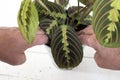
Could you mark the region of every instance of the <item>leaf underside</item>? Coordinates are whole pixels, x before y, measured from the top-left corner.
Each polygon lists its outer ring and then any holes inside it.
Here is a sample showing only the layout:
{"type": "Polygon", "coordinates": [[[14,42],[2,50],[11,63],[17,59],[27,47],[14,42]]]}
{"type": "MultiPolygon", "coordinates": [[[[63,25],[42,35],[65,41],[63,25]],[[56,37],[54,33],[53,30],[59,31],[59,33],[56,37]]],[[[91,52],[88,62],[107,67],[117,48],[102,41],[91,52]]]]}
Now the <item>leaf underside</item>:
{"type": "Polygon", "coordinates": [[[34,40],[36,33],[38,29],[38,13],[34,4],[31,0],[26,0],[22,1],[19,12],[18,13],[18,17],[17,18],[18,24],[21,34],[26,41],[31,44],[34,40]]]}

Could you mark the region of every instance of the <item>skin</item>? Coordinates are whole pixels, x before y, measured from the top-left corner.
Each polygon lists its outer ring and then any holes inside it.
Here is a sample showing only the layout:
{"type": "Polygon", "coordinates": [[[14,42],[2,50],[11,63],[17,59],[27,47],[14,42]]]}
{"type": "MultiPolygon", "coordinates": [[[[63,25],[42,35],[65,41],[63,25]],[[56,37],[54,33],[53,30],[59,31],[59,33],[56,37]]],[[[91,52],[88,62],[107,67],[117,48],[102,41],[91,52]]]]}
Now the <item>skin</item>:
{"type": "Polygon", "coordinates": [[[28,44],[22,37],[18,29],[19,28],[15,28],[16,27],[12,28],[0,28],[0,61],[2,61],[12,65],[18,65],[22,64],[26,61],[26,57],[24,53],[24,51],[28,48],[32,47],[32,46],[44,44],[46,43],[48,38],[47,37],[41,29],[38,30],[37,34],[33,43],[34,44],[28,44]]]}
{"type": "MultiPolygon", "coordinates": [[[[34,41],[31,45],[26,42],[22,37],[18,29],[19,28],[0,28],[0,60],[9,64],[14,65],[19,65],[25,62],[26,58],[24,52],[26,49],[35,45],[39,45],[47,43],[48,39],[47,37],[41,29],[39,29],[34,41]]],[[[120,70],[120,48],[108,48],[104,47],[101,45],[99,43],[96,39],[95,35],[93,31],[92,26],[88,26],[87,28],[79,32],[78,31],[78,36],[83,44],[87,45],[94,48],[96,51],[94,58],[98,66],[102,68],[117,70],[120,70]]]]}
{"type": "Polygon", "coordinates": [[[79,32],[78,33],[80,39],[82,43],[89,46],[94,48],[96,51],[95,56],[94,54],[94,58],[98,66],[102,68],[111,69],[116,70],[120,70],[120,47],[118,48],[108,48],[101,45],[99,43],[96,38],[92,28],[92,26],[88,26],[87,28],[79,32]]]}

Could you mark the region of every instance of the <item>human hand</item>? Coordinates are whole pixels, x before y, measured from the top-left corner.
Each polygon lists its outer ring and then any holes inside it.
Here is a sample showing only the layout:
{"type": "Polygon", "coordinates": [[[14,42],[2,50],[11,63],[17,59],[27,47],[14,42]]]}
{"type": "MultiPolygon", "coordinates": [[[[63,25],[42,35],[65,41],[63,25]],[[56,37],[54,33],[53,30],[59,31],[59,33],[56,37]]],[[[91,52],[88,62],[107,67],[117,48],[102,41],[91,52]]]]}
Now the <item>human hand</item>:
{"type": "Polygon", "coordinates": [[[18,65],[24,63],[26,59],[24,52],[26,49],[35,45],[38,45],[47,43],[48,38],[47,37],[41,29],[38,30],[37,34],[33,43],[32,44],[28,44],[22,37],[20,33],[18,28],[0,28],[0,61],[2,61],[12,65],[18,65]]]}
{"type": "Polygon", "coordinates": [[[80,39],[82,43],[89,46],[94,48],[96,51],[95,56],[94,54],[94,58],[98,66],[103,68],[120,70],[120,48],[110,48],[104,47],[101,45],[99,43],[96,38],[92,28],[92,26],[88,26],[87,28],[79,32],[78,33],[80,39]]]}

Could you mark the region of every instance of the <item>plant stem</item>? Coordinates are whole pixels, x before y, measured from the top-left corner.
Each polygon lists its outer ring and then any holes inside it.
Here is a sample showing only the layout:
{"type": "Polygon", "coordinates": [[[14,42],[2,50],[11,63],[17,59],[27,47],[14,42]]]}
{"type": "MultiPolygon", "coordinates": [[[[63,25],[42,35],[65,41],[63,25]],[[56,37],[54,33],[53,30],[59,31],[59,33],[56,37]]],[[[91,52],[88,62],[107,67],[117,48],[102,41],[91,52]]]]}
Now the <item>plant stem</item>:
{"type": "Polygon", "coordinates": [[[79,0],[77,0],[78,2],[78,15],[80,13],[79,8],[80,10],[80,5],[79,0]]]}
{"type": "Polygon", "coordinates": [[[93,9],[93,5],[92,4],[87,6],[86,5],[83,17],[81,18],[82,22],[89,14],[92,10],[93,9]]]}

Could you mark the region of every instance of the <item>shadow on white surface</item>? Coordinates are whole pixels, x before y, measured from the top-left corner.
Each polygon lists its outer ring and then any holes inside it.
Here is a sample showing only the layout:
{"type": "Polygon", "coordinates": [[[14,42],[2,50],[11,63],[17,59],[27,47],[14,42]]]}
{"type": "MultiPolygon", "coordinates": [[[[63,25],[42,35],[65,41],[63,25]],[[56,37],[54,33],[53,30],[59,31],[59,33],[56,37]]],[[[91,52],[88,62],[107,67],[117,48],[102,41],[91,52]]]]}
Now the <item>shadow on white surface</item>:
{"type": "MultiPolygon", "coordinates": [[[[44,45],[40,45],[42,46],[36,46],[30,49],[26,50],[27,61],[22,65],[16,66],[12,66],[5,63],[0,62],[0,80],[81,80],[79,79],[84,80],[118,80],[120,79],[119,74],[120,76],[120,71],[116,71],[104,69],[98,68],[92,56],[87,55],[85,55],[89,53],[86,52],[89,52],[90,48],[88,47],[87,46],[87,51],[85,51],[85,53],[82,63],[77,67],[71,70],[59,69],[55,64],[51,55],[50,48],[44,45]]],[[[93,52],[91,52],[94,56],[94,50],[91,50],[93,52]]],[[[85,50],[86,48],[86,47],[84,48],[85,50]]]]}

